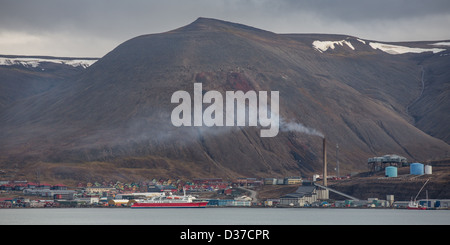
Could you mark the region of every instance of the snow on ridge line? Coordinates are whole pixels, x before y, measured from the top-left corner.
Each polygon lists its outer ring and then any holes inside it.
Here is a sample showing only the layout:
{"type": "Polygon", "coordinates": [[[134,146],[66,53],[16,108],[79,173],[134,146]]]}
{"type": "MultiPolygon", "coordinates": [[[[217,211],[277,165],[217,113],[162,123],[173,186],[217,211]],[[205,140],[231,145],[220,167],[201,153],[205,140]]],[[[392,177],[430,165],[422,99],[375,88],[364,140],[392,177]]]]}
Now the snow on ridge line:
{"type": "Polygon", "coordinates": [[[38,66],[42,62],[49,62],[53,63],[69,65],[75,67],[82,66],[80,67],[86,68],[93,64],[98,60],[94,59],[67,59],[69,60],[61,59],[56,59],[34,58],[14,58],[0,57],[0,65],[7,65],[5,66],[14,65],[21,65],[34,68],[38,66]]]}
{"type": "MultiPolygon", "coordinates": [[[[389,54],[393,54],[394,55],[398,54],[411,53],[418,53],[429,52],[438,53],[447,50],[440,48],[416,48],[404,46],[388,44],[374,42],[370,42],[357,38],[356,40],[364,44],[368,43],[371,48],[380,50],[389,54]]],[[[314,49],[322,53],[330,49],[334,49],[336,45],[344,46],[344,43],[353,50],[355,49],[349,40],[331,41],[323,41],[317,40],[313,41],[312,45],[314,49]]],[[[438,42],[440,43],[429,44],[431,45],[450,46],[450,42],[438,42]]]]}
{"type": "Polygon", "coordinates": [[[357,38],[356,40],[364,44],[366,44],[366,41],[365,41],[361,39],[357,38]]]}
{"type": "Polygon", "coordinates": [[[343,45],[345,44],[353,50],[355,50],[355,49],[352,44],[348,41],[347,40],[333,41],[323,41],[315,40],[312,45],[315,49],[322,53],[330,48],[333,49],[335,48],[335,45],[345,46],[343,45]]]}
{"type": "Polygon", "coordinates": [[[403,46],[388,44],[370,42],[369,45],[374,49],[378,49],[382,51],[391,54],[395,54],[414,53],[431,52],[436,53],[441,52],[446,50],[447,49],[431,48],[415,48],[403,46]]]}
{"type": "Polygon", "coordinates": [[[450,46],[450,42],[438,42],[436,43],[430,44],[428,45],[442,46],[450,46]]]}

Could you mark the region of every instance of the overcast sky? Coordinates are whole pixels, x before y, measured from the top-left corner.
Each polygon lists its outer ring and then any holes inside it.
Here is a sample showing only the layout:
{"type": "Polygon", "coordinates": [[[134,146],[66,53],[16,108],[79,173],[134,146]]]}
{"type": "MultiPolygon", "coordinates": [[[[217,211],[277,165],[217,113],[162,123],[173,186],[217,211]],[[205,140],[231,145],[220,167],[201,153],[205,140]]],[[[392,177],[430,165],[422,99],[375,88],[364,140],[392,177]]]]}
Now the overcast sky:
{"type": "Polygon", "coordinates": [[[346,34],[372,40],[389,41],[446,40],[450,39],[450,0],[374,0],[370,1],[358,0],[191,0],[166,0],[162,1],[144,0],[0,0],[0,54],[41,55],[83,57],[101,57],[121,43],[138,35],[165,32],[188,24],[200,17],[215,18],[244,24],[278,33],[321,33],[346,34]]]}

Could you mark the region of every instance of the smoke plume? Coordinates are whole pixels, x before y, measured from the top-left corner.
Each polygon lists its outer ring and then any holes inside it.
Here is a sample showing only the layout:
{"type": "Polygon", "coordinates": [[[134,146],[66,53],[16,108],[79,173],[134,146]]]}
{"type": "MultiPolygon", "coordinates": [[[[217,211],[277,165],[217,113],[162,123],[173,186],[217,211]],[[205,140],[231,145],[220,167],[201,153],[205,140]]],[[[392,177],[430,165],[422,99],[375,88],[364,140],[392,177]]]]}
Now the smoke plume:
{"type": "Polygon", "coordinates": [[[322,138],[324,138],[324,134],[319,131],[313,128],[311,128],[307,127],[300,123],[292,122],[287,122],[282,118],[280,118],[280,130],[283,131],[290,131],[304,133],[309,135],[318,136],[322,138]]]}

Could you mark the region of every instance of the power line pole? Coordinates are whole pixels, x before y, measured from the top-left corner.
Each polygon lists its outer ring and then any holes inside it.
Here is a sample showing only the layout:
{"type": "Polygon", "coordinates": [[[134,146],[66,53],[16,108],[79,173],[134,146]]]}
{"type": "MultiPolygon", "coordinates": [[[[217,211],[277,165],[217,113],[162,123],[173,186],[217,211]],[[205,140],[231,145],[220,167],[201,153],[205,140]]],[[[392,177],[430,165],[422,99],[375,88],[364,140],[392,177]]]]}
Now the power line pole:
{"type": "Polygon", "coordinates": [[[338,153],[339,147],[338,143],[336,143],[336,154],[337,168],[337,178],[340,178],[339,167],[338,153]]]}

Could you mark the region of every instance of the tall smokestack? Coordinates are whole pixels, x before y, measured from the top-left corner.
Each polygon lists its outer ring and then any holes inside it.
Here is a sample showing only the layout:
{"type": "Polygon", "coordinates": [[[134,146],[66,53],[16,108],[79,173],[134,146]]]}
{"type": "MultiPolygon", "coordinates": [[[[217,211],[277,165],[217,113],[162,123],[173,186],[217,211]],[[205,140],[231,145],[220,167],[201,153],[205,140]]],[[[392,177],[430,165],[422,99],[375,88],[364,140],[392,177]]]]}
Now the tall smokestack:
{"type": "Polygon", "coordinates": [[[326,154],[327,156],[326,145],[326,140],[324,136],[323,141],[323,186],[327,186],[327,158],[326,154]]]}

